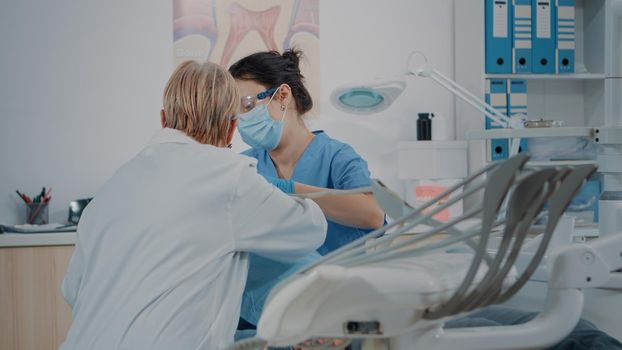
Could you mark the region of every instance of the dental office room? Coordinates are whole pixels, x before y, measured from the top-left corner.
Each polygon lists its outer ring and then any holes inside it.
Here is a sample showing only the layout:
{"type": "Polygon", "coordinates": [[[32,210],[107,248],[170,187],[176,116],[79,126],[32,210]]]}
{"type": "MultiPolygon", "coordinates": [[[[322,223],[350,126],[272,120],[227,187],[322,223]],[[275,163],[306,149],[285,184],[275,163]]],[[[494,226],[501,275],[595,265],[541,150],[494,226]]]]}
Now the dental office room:
{"type": "Polygon", "coordinates": [[[0,4],[0,162],[0,350],[91,349],[356,349],[371,350],[622,349],[622,36],[622,0],[185,0],[84,2],[28,0],[0,4]]]}

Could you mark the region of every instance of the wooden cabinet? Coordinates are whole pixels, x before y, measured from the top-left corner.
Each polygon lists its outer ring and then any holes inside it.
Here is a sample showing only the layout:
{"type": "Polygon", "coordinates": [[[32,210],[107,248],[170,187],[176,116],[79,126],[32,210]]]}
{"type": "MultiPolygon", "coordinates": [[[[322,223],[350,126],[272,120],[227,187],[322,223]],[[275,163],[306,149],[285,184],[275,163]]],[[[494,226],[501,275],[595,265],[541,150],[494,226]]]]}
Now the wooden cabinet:
{"type": "Polygon", "coordinates": [[[0,248],[0,350],[38,350],[57,349],[64,340],[72,320],[70,308],[65,302],[60,291],[60,287],[74,247],[70,246],[43,246],[39,247],[22,247],[0,248]]]}

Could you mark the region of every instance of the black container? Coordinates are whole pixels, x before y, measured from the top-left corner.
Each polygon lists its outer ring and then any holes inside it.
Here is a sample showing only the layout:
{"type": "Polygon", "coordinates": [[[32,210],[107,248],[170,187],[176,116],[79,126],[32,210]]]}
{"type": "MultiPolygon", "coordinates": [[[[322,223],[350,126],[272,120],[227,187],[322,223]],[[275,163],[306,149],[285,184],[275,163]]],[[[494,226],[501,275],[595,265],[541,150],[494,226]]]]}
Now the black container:
{"type": "Polygon", "coordinates": [[[434,116],[432,113],[418,113],[417,128],[417,140],[419,141],[432,140],[432,121],[430,118],[434,116]]]}

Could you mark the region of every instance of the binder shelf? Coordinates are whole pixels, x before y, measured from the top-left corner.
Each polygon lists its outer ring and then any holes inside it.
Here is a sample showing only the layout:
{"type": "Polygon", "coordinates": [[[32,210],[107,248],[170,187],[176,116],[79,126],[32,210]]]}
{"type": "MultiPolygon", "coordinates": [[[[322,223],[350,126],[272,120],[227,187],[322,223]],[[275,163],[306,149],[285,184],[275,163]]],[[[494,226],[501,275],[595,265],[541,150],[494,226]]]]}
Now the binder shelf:
{"type": "Polygon", "coordinates": [[[525,138],[548,137],[588,137],[592,138],[594,135],[594,128],[588,127],[552,127],[550,128],[535,128],[513,129],[502,129],[480,130],[469,132],[468,137],[470,139],[487,139],[510,138],[525,138]]]}
{"type": "Polygon", "coordinates": [[[605,80],[605,73],[574,73],[572,74],[506,74],[486,74],[485,77],[487,79],[512,79],[535,80],[605,80]]]}
{"type": "Polygon", "coordinates": [[[553,76],[573,75],[570,79],[598,79],[605,70],[604,56],[605,40],[604,41],[606,0],[483,0],[483,27],[485,72],[489,74],[522,74],[537,74],[553,76]]]}

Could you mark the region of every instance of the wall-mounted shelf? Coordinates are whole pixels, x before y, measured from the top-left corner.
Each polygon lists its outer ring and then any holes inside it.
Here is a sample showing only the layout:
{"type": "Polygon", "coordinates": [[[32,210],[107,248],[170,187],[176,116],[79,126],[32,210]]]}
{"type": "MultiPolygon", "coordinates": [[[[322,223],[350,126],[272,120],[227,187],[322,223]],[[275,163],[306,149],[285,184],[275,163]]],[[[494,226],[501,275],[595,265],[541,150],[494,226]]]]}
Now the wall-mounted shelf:
{"type": "Polygon", "coordinates": [[[576,28],[575,73],[569,74],[486,74],[485,68],[485,1],[479,0],[476,7],[470,2],[455,2],[455,44],[456,66],[454,74],[457,82],[475,95],[484,98],[486,91],[487,80],[493,79],[506,80],[525,80],[527,87],[527,118],[533,120],[540,119],[562,121],[564,127],[549,129],[496,130],[484,131],[484,124],[481,112],[472,108],[466,103],[456,99],[456,129],[459,135],[471,140],[469,148],[469,168],[471,172],[491,160],[492,142],[486,141],[493,139],[548,137],[552,136],[587,137],[594,140],[594,129],[605,124],[607,85],[605,58],[607,49],[606,34],[606,13],[611,0],[576,0],[575,12],[576,28]]]}
{"type": "Polygon", "coordinates": [[[594,128],[588,127],[553,127],[549,128],[536,128],[514,129],[502,129],[480,130],[469,132],[468,137],[470,139],[488,139],[511,138],[525,138],[548,137],[592,137],[594,134],[594,128]]]}
{"type": "Polygon", "coordinates": [[[529,80],[605,80],[605,74],[595,73],[576,73],[574,74],[509,74],[486,74],[485,77],[487,79],[506,79],[529,80]]]}
{"type": "MultiPolygon", "coordinates": [[[[547,119],[564,121],[566,126],[578,127],[583,126],[599,126],[604,124],[605,106],[605,83],[606,79],[605,68],[605,16],[608,0],[576,0],[575,8],[576,30],[576,48],[575,52],[576,62],[576,72],[571,74],[487,74],[483,74],[483,79],[525,80],[527,84],[527,114],[530,119],[547,119]]],[[[478,58],[483,65],[484,60],[483,50],[478,58]]],[[[484,12],[482,8],[480,20],[484,22],[484,12]]],[[[482,31],[480,38],[485,35],[482,31]]]]}
{"type": "Polygon", "coordinates": [[[569,166],[592,165],[596,165],[598,164],[596,160],[555,160],[551,161],[531,161],[527,163],[527,167],[535,167],[539,168],[544,167],[569,166]]]}

